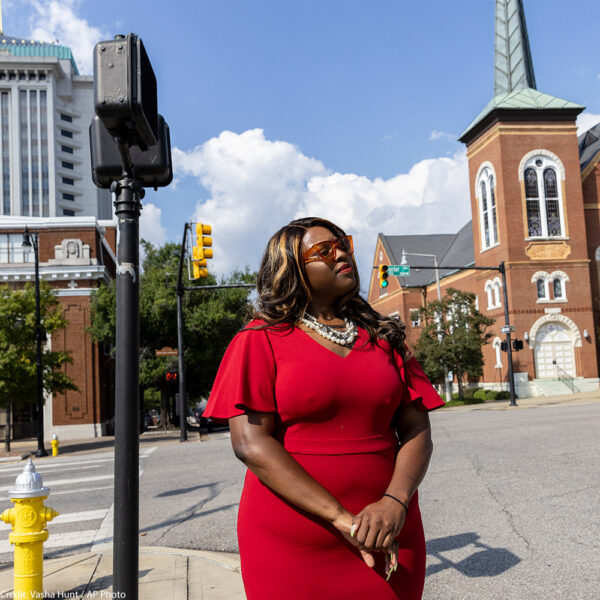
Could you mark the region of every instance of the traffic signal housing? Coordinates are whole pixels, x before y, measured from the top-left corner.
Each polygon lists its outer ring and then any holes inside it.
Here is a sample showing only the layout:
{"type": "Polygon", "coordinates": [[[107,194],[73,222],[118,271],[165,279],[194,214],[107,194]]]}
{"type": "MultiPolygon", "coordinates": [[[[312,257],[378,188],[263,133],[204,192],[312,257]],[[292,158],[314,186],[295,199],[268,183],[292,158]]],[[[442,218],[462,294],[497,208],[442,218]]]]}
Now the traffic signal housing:
{"type": "Polygon", "coordinates": [[[212,231],[211,225],[200,223],[196,223],[196,244],[192,249],[192,258],[193,278],[197,279],[208,276],[207,259],[213,259],[212,238],[210,235],[212,231]]]}
{"type": "Polygon", "coordinates": [[[513,341],[512,339],[513,349],[514,351],[518,351],[523,349],[523,341],[519,339],[514,339],[513,341]]]}
{"type": "Polygon", "coordinates": [[[386,288],[388,285],[388,265],[379,265],[378,269],[379,271],[379,282],[380,288],[386,288]]]}

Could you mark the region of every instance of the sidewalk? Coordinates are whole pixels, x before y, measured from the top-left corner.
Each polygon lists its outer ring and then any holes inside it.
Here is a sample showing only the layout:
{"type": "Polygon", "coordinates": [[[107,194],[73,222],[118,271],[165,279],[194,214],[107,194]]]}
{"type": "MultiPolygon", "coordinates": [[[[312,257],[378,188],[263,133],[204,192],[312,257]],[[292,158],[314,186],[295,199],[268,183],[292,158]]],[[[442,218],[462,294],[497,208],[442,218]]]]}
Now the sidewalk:
{"type": "MultiPolygon", "coordinates": [[[[146,600],[245,600],[240,572],[239,555],[232,554],[158,547],[140,547],[139,558],[139,598],[146,600]]],[[[110,598],[113,566],[113,556],[111,547],[107,546],[106,551],[80,554],[61,558],[44,560],[44,590],[46,598],[110,598]]],[[[13,587],[13,574],[12,565],[0,565],[0,598],[10,598],[13,587]]]]}
{"type": "Polygon", "coordinates": [[[567,394],[555,396],[542,396],[516,399],[517,407],[510,407],[510,400],[496,400],[479,404],[475,404],[460,406],[456,406],[438,410],[437,413],[443,413],[459,411],[494,410],[515,410],[527,408],[542,408],[560,406],[570,406],[596,403],[600,403],[600,389],[587,392],[580,392],[573,394],[567,394]]]}

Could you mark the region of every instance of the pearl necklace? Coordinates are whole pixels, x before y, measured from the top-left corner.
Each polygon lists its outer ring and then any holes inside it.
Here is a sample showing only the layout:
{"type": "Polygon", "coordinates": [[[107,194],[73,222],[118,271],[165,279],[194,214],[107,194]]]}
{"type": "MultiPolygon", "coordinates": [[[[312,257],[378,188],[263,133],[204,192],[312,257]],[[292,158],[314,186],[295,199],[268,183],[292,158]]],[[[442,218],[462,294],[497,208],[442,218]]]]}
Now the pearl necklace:
{"type": "Polygon", "coordinates": [[[355,323],[344,317],[345,329],[344,331],[337,331],[331,327],[320,322],[313,316],[306,312],[305,315],[299,320],[304,324],[315,331],[324,338],[343,346],[351,346],[358,335],[358,331],[355,323]]]}

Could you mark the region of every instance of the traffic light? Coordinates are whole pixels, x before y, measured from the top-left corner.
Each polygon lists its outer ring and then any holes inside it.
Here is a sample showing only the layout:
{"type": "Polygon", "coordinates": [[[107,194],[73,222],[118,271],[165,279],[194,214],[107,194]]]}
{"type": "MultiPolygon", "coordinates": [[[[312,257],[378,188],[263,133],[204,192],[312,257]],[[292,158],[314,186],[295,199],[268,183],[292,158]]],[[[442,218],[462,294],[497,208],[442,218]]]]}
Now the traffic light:
{"type": "Polygon", "coordinates": [[[506,341],[502,341],[501,344],[501,351],[506,352],[507,352],[508,348],[508,345],[506,341]]]}
{"type": "Polygon", "coordinates": [[[178,372],[176,371],[169,371],[165,373],[165,379],[167,383],[176,383],[178,380],[178,372]]]}
{"type": "Polygon", "coordinates": [[[518,339],[514,339],[513,341],[512,339],[513,349],[514,351],[518,351],[523,349],[523,341],[518,339]]]}
{"type": "Polygon", "coordinates": [[[208,276],[207,259],[213,258],[212,239],[210,236],[213,228],[209,225],[198,223],[196,225],[196,244],[192,249],[192,255],[193,277],[195,279],[208,276]]]}
{"type": "Polygon", "coordinates": [[[388,266],[386,265],[379,265],[378,270],[379,268],[379,284],[381,288],[384,288],[388,286],[388,266]]]}

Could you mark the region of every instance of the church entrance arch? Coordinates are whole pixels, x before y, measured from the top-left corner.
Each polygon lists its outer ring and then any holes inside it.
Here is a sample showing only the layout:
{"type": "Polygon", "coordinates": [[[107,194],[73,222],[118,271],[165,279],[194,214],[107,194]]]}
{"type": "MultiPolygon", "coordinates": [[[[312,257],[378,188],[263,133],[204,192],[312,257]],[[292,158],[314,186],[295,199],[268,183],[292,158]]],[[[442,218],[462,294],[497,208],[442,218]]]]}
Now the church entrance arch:
{"type": "Polygon", "coordinates": [[[572,332],[565,324],[558,321],[550,321],[540,326],[535,336],[534,349],[537,378],[556,378],[565,374],[575,377],[576,373],[574,352],[575,342],[572,332]]]}

